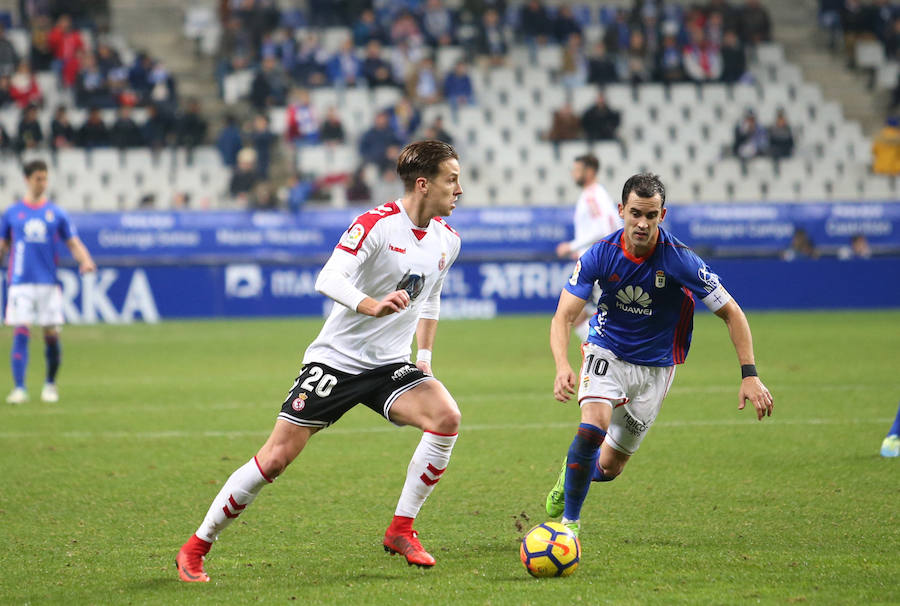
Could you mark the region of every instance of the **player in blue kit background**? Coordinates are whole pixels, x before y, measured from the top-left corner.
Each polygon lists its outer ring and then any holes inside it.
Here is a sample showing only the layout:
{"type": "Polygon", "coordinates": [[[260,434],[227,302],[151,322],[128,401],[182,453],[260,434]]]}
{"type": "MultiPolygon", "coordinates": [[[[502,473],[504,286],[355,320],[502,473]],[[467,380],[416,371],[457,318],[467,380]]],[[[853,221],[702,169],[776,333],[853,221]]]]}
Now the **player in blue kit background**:
{"type": "Polygon", "coordinates": [[[29,400],[25,385],[31,324],[41,325],[44,334],[46,365],[46,379],[40,398],[45,402],[57,402],[59,398],[55,380],[61,362],[60,329],[64,321],[62,293],[57,278],[57,241],[63,241],[79,265],[82,274],[97,270],[95,264],[65,212],[44,196],[48,181],[48,166],[43,160],[34,160],[23,166],[28,194],[7,209],[0,219],[0,259],[9,251],[8,268],[8,284],[5,323],[15,327],[11,357],[11,363],[14,387],[6,399],[9,404],[20,404],[29,400]]]}
{"type": "Polygon", "coordinates": [[[696,297],[725,322],[741,367],[739,410],[750,400],[760,420],[773,413],[773,398],[757,376],[750,329],[744,313],[703,260],[660,226],[665,216],[665,187],[655,174],[638,174],[626,181],[619,210],[625,226],[598,242],[580,257],[571,276],[563,290],[551,324],[550,343],[556,366],[554,397],[564,403],[576,392],[576,377],[568,360],[568,345],[573,323],[591,295],[595,283],[603,289],[596,313],[591,319],[578,386],[581,421],[558,479],[546,500],[547,513],[552,517],[563,515],[562,522],[578,533],[582,506],[592,481],[610,481],[617,478],[655,420],[674,377],[675,366],[684,362],[690,346],[696,297]]]}

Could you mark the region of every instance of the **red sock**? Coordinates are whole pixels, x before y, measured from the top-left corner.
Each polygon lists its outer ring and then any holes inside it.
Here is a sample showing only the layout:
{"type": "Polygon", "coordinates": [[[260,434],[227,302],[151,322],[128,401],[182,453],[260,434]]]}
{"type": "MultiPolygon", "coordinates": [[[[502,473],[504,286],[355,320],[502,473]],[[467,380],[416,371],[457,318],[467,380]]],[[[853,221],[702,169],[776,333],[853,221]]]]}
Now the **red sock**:
{"type": "Polygon", "coordinates": [[[194,533],[187,542],[185,546],[189,551],[197,553],[200,555],[206,555],[210,550],[212,544],[200,538],[194,533]]]}
{"type": "Polygon", "coordinates": [[[394,515],[389,530],[397,534],[410,534],[412,531],[412,527],[414,518],[394,515]]]}

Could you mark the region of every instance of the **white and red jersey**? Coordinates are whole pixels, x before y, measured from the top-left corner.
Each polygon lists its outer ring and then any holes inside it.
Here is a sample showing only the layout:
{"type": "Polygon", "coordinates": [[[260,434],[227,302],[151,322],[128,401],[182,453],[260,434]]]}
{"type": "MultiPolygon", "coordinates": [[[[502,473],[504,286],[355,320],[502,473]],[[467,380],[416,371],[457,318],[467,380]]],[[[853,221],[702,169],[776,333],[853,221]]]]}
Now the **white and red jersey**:
{"type": "Polygon", "coordinates": [[[607,235],[623,227],[623,222],[618,213],[618,208],[608,192],[601,184],[596,182],[584,188],[575,206],[574,219],[574,238],[570,243],[571,247],[580,256],[592,245],[607,235]]]}
{"type": "Polygon", "coordinates": [[[414,225],[399,199],[373,209],[357,217],[341,238],[323,270],[338,270],[363,294],[377,300],[396,290],[406,289],[410,295],[410,304],[404,311],[377,318],[359,313],[345,305],[335,304],[317,337],[306,350],[302,363],[319,362],[345,372],[358,373],[388,364],[410,361],[411,344],[419,318],[437,319],[441,287],[448,270],[459,254],[461,242],[459,234],[441,218],[434,217],[424,229],[414,225]]]}

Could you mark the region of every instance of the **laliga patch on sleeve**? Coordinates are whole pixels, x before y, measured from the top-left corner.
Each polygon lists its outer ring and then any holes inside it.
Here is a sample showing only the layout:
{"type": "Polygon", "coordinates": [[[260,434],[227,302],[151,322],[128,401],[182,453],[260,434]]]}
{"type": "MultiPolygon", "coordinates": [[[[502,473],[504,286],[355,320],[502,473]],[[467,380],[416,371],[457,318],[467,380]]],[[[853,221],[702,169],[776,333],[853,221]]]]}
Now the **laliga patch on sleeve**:
{"type": "Polygon", "coordinates": [[[365,228],[359,223],[353,225],[344,233],[339,242],[340,245],[353,251],[357,251],[362,241],[365,234],[365,228]]]}
{"type": "Polygon", "coordinates": [[[571,276],[568,281],[570,285],[575,286],[577,283],[580,271],[581,271],[581,263],[580,258],[576,263],[574,270],[571,276]]]}

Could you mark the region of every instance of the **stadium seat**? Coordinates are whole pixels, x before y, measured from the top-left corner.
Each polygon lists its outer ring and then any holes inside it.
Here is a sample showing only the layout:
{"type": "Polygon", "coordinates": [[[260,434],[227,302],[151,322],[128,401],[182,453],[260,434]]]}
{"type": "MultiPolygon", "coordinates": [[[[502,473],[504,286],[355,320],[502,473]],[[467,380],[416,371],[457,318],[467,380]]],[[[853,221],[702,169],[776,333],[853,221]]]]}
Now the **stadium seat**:
{"type": "Polygon", "coordinates": [[[871,200],[896,201],[897,197],[894,178],[883,175],[868,175],[862,182],[863,194],[866,199],[871,200]]]}
{"type": "Polygon", "coordinates": [[[757,44],[755,48],[755,57],[757,62],[764,65],[782,65],[785,61],[784,50],[780,44],[771,42],[757,44]]]}
{"type": "Polygon", "coordinates": [[[797,200],[800,188],[798,180],[790,178],[780,178],[769,181],[765,190],[764,200],[778,202],[792,202],[797,200]]]}
{"type": "Polygon", "coordinates": [[[858,67],[874,69],[878,67],[885,62],[884,46],[879,40],[859,40],[855,46],[855,60],[858,67]]]}

